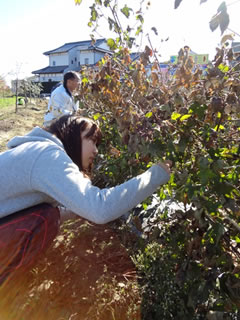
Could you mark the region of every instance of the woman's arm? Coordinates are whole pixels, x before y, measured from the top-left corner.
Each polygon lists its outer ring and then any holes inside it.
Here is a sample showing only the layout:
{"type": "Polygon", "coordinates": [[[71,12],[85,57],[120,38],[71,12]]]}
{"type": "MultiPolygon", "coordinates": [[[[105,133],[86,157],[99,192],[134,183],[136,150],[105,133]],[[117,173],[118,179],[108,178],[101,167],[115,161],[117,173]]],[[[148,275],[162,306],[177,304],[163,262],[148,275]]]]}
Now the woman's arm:
{"type": "Polygon", "coordinates": [[[142,174],[129,180],[122,184],[112,188],[100,189],[92,185],[91,181],[82,174],[77,167],[66,154],[65,152],[60,150],[55,147],[50,147],[43,152],[37,160],[33,169],[31,179],[33,189],[46,194],[57,201],[65,207],[80,216],[96,223],[103,224],[116,219],[126,212],[130,210],[149,196],[162,184],[166,183],[170,178],[169,170],[162,165],[155,165],[142,174]]]}

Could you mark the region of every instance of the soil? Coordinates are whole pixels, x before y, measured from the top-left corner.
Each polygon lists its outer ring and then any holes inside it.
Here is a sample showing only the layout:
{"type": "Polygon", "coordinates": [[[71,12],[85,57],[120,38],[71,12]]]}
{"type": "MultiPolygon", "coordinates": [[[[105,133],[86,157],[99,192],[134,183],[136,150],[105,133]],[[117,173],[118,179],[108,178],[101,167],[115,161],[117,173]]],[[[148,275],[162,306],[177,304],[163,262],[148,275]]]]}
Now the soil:
{"type": "MultiPolygon", "coordinates": [[[[61,227],[60,233],[52,245],[36,263],[32,269],[16,274],[0,288],[0,319],[7,320],[114,320],[140,319],[140,296],[137,281],[136,270],[124,244],[123,237],[128,241],[127,233],[123,236],[117,227],[118,222],[104,225],[97,225],[80,218],[74,220],[68,220],[61,227]]],[[[25,107],[19,106],[19,113],[14,112],[15,107],[0,109],[0,152],[6,150],[6,142],[15,135],[22,135],[28,132],[36,125],[41,126],[47,102],[42,101],[35,105],[25,107]]]]}

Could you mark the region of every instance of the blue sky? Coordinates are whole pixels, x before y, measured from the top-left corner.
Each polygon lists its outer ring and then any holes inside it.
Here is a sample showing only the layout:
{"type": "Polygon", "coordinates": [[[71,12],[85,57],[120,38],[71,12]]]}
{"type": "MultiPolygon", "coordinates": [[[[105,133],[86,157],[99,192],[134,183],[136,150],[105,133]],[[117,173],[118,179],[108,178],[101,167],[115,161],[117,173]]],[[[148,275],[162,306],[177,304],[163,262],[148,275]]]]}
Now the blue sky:
{"type": "MultiPolygon", "coordinates": [[[[93,1],[87,0],[82,0],[81,6],[75,6],[74,0],[13,0],[11,1],[0,1],[0,30],[1,37],[0,70],[0,74],[6,77],[7,81],[15,77],[17,72],[21,78],[31,75],[31,71],[48,66],[48,58],[42,54],[44,52],[56,48],[67,42],[86,40],[90,38],[91,29],[87,25],[90,15],[90,11],[89,7],[93,1]]],[[[160,60],[163,61],[167,59],[172,55],[176,54],[181,47],[188,44],[192,50],[198,53],[209,53],[211,58],[213,58],[216,46],[220,43],[221,35],[219,30],[212,32],[209,28],[209,22],[211,18],[216,12],[222,0],[209,0],[201,5],[199,0],[183,0],[178,9],[174,11],[174,0],[151,0],[151,6],[144,16],[145,22],[145,32],[149,33],[152,44],[158,51],[161,55],[160,60]],[[152,27],[156,27],[158,31],[158,37],[151,30],[152,27]],[[161,39],[169,38],[168,42],[161,42],[161,39]]],[[[240,9],[240,1],[234,0],[226,0],[230,17],[230,23],[229,27],[240,35],[240,21],[239,17],[240,9]]],[[[106,24],[102,23],[99,31],[101,37],[109,37],[111,35],[106,24]]],[[[123,7],[126,3],[130,8],[136,6],[140,0],[118,0],[123,7]]],[[[147,37],[143,37],[143,45],[148,44],[147,37]]],[[[236,36],[235,40],[240,42],[240,37],[236,36]]]]}

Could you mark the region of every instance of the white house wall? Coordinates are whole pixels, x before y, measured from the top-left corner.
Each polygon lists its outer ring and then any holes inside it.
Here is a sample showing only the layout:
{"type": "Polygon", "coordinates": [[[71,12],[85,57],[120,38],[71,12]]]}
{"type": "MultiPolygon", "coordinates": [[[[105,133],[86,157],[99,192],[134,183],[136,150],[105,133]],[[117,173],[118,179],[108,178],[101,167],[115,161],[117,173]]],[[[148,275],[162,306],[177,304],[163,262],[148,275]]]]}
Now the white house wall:
{"type": "Polygon", "coordinates": [[[95,62],[99,61],[103,56],[104,58],[104,53],[100,52],[95,52],[95,62]]]}
{"type": "Polygon", "coordinates": [[[40,75],[38,79],[40,79],[37,81],[44,82],[48,82],[49,80],[52,81],[62,81],[63,77],[63,75],[61,74],[42,74],[44,75],[40,75]]]}
{"type": "Polygon", "coordinates": [[[77,52],[76,48],[72,48],[74,49],[69,50],[69,57],[68,64],[69,68],[68,69],[76,70],[75,69],[77,68],[78,64],[77,52]]]}
{"type": "Polygon", "coordinates": [[[49,65],[52,66],[60,66],[67,65],[69,64],[68,55],[67,53],[64,53],[60,54],[51,54],[49,57],[49,65]]]}
{"type": "Polygon", "coordinates": [[[92,51],[88,50],[89,51],[80,51],[80,65],[82,65],[86,64],[85,59],[88,59],[88,64],[93,64],[95,63],[94,58],[94,53],[92,51]]]}

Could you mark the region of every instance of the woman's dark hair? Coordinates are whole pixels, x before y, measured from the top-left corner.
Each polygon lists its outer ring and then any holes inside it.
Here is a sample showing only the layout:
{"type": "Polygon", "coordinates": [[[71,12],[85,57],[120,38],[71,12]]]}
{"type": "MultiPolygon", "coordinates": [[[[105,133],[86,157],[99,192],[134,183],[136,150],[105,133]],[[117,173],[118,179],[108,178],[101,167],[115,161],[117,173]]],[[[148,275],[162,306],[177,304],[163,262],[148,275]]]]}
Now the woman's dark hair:
{"type": "Polygon", "coordinates": [[[72,160],[79,168],[79,170],[84,172],[90,175],[92,167],[88,168],[87,172],[83,170],[82,163],[82,139],[81,134],[90,124],[90,129],[85,137],[90,138],[95,140],[97,145],[99,145],[101,141],[102,135],[99,127],[95,124],[93,120],[79,116],[64,115],[59,118],[52,122],[52,123],[48,129],[45,129],[49,132],[57,136],[57,137],[63,144],[65,150],[68,155],[72,160]]]}
{"type": "Polygon", "coordinates": [[[68,72],[64,74],[63,81],[63,85],[70,97],[72,97],[72,95],[68,88],[67,87],[67,80],[72,79],[79,79],[79,74],[78,76],[77,72],[73,71],[68,71],[68,72]]]}

